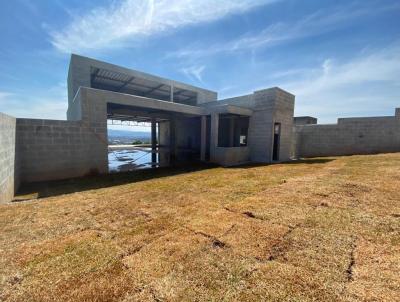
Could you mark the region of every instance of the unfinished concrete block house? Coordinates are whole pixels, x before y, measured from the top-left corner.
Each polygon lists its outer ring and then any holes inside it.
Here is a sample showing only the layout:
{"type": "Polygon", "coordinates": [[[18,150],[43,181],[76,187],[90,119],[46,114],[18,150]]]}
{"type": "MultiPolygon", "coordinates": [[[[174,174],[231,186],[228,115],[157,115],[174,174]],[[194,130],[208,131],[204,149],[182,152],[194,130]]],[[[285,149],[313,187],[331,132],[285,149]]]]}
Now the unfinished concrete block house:
{"type": "Polygon", "coordinates": [[[80,122],[83,127],[94,130],[98,143],[103,143],[103,147],[98,146],[94,155],[96,161],[86,168],[106,172],[107,167],[106,156],[107,149],[104,144],[107,140],[106,133],[107,119],[133,120],[151,123],[153,149],[162,149],[160,162],[166,164],[177,161],[198,160],[207,161],[224,165],[233,165],[251,161],[264,162],[281,161],[290,159],[294,103],[294,96],[278,88],[266,89],[247,96],[217,101],[217,93],[212,91],[86,58],[73,55],[70,66],[68,80],[69,105],[67,120],[80,122]]]}
{"type": "Polygon", "coordinates": [[[311,117],[293,117],[295,96],[277,87],[256,91],[251,94],[222,100],[218,100],[216,92],[80,56],[72,54],[68,75],[68,103],[67,120],[56,120],[13,118],[0,113],[0,191],[0,202],[11,200],[20,183],[52,180],[78,177],[93,173],[108,173],[108,155],[107,120],[139,121],[151,124],[152,160],[160,165],[168,165],[178,162],[205,161],[227,166],[251,162],[268,163],[287,161],[292,158],[303,157],[356,154],[400,151],[400,110],[396,110],[395,116],[385,117],[340,119],[336,125],[318,125],[316,119],[311,117]]]}

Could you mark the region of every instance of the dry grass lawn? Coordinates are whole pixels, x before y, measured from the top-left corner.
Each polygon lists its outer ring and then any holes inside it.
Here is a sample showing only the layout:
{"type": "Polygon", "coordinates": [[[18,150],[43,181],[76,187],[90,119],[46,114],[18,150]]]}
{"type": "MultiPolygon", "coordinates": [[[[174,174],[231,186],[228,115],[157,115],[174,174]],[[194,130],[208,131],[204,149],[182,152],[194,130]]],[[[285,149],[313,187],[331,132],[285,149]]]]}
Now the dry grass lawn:
{"type": "Polygon", "coordinates": [[[233,168],[210,167],[185,173],[178,169],[162,169],[154,172],[151,179],[148,172],[82,179],[36,186],[40,198],[28,201],[0,205],[0,300],[11,301],[326,301],[400,301],[400,153],[380,155],[312,159],[293,164],[262,165],[233,168]]]}

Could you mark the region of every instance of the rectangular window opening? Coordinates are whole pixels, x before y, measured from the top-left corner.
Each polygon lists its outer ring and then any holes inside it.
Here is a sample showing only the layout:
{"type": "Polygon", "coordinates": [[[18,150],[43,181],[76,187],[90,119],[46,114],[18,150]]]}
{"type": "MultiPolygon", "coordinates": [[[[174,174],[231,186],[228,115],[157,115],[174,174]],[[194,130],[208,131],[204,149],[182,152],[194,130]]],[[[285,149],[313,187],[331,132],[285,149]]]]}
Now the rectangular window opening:
{"type": "Polygon", "coordinates": [[[218,135],[218,147],[243,147],[247,146],[249,122],[249,117],[230,114],[219,114],[218,135]]]}

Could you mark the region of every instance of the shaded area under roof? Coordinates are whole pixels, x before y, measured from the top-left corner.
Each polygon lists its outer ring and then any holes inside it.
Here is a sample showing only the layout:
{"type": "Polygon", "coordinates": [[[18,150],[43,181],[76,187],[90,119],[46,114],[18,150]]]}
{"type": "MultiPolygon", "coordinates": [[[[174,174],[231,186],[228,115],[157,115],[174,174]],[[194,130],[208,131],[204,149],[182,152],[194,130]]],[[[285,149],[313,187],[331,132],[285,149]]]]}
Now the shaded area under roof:
{"type": "Polygon", "coordinates": [[[171,89],[173,89],[173,101],[179,103],[190,105],[195,105],[197,98],[197,92],[174,87],[167,84],[148,79],[143,78],[101,68],[91,67],[91,85],[93,88],[106,90],[128,94],[158,99],[167,101],[171,101],[171,89]]]}

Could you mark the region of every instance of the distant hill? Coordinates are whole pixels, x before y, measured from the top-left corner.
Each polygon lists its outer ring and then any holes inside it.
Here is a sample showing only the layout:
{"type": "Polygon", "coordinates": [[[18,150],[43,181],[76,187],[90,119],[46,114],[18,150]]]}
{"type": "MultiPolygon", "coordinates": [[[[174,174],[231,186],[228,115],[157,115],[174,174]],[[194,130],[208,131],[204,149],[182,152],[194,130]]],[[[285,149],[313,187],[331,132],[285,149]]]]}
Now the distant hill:
{"type": "Polygon", "coordinates": [[[108,129],[108,141],[110,145],[128,144],[132,144],[135,141],[140,141],[143,143],[149,143],[151,139],[151,133],[149,132],[134,131],[120,130],[108,129]]]}
{"type": "Polygon", "coordinates": [[[144,138],[148,139],[151,137],[151,133],[149,132],[134,131],[120,130],[108,129],[108,137],[111,138],[130,138],[137,139],[144,138]]]}

